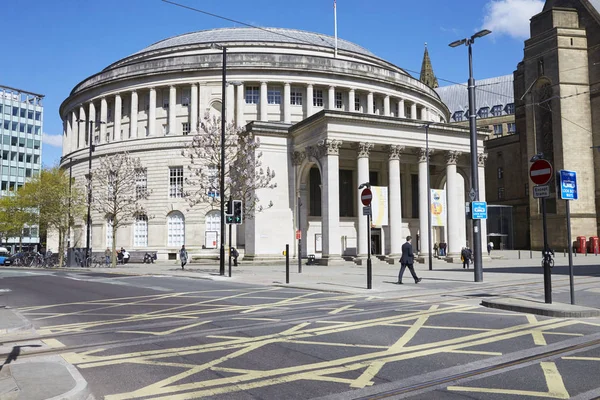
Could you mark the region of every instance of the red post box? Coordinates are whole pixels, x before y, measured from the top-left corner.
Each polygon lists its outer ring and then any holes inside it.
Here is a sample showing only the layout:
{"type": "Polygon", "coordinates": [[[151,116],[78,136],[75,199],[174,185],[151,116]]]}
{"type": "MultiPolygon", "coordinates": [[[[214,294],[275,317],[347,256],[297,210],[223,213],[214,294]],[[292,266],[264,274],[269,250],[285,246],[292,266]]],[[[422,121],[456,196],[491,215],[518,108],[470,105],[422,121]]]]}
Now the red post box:
{"type": "Polygon", "coordinates": [[[584,254],[586,253],[587,248],[586,241],[586,237],[584,236],[578,236],[577,239],[577,253],[584,254]]]}
{"type": "Polygon", "coordinates": [[[593,237],[589,237],[589,252],[592,254],[598,254],[600,251],[600,244],[599,237],[595,236],[591,236],[593,237]]]}

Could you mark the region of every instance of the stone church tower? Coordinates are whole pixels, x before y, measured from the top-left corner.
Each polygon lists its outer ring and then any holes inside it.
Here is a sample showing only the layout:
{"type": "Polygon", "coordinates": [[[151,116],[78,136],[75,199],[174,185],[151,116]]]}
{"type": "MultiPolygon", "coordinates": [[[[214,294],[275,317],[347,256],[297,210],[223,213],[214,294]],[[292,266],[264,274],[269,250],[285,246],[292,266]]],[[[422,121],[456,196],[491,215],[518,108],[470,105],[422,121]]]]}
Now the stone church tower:
{"type": "MultiPolygon", "coordinates": [[[[598,236],[600,224],[600,151],[591,147],[600,145],[600,0],[547,0],[542,12],[531,19],[530,38],[525,43],[523,61],[519,63],[514,75],[514,89],[516,112],[516,130],[520,136],[521,164],[528,167],[532,156],[541,151],[553,165],[555,171],[563,169],[577,171],[579,200],[571,202],[572,233],[573,241],[578,236],[598,236]]],[[[558,251],[567,247],[565,203],[556,192],[555,179],[550,182],[551,197],[547,200],[549,245],[558,251]]],[[[533,198],[531,184],[525,189],[529,196],[529,210],[531,247],[539,249],[543,246],[541,203],[533,198]]],[[[528,168],[522,168],[523,182],[529,182],[528,168]]]]}
{"type": "Polygon", "coordinates": [[[425,47],[420,76],[419,80],[423,83],[430,87],[434,89],[439,87],[437,79],[435,76],[430,58],[427,47],[427,43],[425,43],[425,47]]]}

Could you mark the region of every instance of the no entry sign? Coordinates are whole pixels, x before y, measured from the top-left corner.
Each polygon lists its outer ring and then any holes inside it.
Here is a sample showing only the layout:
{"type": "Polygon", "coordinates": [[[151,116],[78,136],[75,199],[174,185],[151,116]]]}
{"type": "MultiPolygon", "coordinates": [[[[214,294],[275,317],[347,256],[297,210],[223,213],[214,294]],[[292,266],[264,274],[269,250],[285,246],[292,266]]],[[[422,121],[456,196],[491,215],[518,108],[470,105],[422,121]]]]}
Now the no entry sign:
{"type": "Polygon", "coordinates": [[[531,165],[530,170],[530,178],[533,183],[537,185],[543,185],[547,183],[551,179],[553,171],[552,166],[548,161],[544,160],[537,160],[531,165]]]}
{"type": "Polygon", "coordinates": [[[365,188],[361,193],[361,199],[362,203],[364,206],[368,206],[371,204],[372,198],[372,193],[370,189],[369,188],[365,188]]]}

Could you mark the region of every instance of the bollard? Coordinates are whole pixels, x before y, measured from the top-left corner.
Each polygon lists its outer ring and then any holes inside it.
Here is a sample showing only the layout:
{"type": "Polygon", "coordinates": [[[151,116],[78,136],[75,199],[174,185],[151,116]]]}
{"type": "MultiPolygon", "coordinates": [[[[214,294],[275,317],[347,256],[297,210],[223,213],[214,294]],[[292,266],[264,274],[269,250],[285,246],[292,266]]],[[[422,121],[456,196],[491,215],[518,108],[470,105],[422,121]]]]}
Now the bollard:
{"type": "Polygon", "coordinates": [[[566,257],[566,249],[563,249],[563,257],[566,257]]]}
{"type": "Polygon", "coordinates": [[[286,244],[285,256],[286,258],[286,284],[289,284],[290,271],[289,258],[289,244],[286,244]]]}
{"type": "Polygon", "coordinates": [[[518,254],[518,259],[521,259],[521,252],[519,249],[518,254]]]}
{"type": "Polygon", "coordinates": [[[532,259],[532,250],[530,250],[530,259],[532,259]]]}

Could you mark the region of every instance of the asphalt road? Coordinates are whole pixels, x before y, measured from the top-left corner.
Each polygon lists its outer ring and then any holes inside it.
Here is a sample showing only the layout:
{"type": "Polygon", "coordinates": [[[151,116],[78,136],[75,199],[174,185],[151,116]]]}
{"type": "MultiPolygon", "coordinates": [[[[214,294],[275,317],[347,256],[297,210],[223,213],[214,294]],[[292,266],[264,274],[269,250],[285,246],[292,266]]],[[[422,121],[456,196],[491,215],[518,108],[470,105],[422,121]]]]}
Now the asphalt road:
{"type": "Polygon", "coordinates": [[[107,273],[3,270],[0,274],[0,289],[8,289],[1,298],[3,304],[16,308],[33,323],[39,335],[68,361],[78,368],[98,398],[113,399],[212,399],[413,398],[426,399],[593,398],[600,395],[600,320],[557,319],[486,309],[478,305],[482,293],[454,295],[446,289],[440,295],[406,299],[381,299],[373,296],[307,291],[281,287],[244,285],[190,278],[121,276],[107,273]]]}

